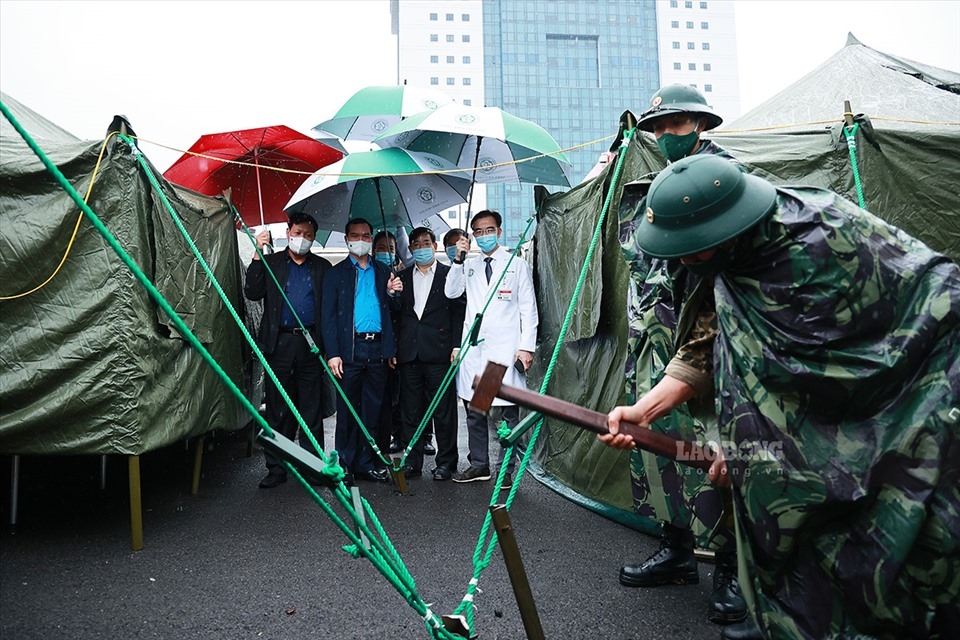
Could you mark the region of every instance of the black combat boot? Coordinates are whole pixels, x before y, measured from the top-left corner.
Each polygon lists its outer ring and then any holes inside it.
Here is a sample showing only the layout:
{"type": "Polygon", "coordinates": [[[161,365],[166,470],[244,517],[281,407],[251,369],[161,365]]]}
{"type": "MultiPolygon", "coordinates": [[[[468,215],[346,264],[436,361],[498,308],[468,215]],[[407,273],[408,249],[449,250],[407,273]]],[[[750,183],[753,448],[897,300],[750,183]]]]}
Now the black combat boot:
{"type": "Polygon", "coordinates": [[[693,553],[694,541],[692,532],[688,529],[681,529],[664,523],[659,550],[641,564],[627,564],[622,567],[619,574],[619,584],[630,587],[652,587],[669,584],[681,585],[699,583],[699,577],[696,560],[693,553]]]}
{"type": "Polygon", "coordinates": [[[747,608],[738,583],[736,555],[730,552],[717,552],[713,583],[713,589],[710,601],[711,605],[709,617],[710,621],[721,624],[725,624],[743,621],[747,616],[747,608]]]}

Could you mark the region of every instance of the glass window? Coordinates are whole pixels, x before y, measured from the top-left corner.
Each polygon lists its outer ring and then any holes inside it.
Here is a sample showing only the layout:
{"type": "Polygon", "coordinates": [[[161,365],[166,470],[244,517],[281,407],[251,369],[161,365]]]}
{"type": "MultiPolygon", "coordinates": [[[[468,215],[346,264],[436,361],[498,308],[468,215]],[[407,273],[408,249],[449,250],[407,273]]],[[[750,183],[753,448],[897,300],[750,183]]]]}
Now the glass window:
{"type": "Polygon", "coordinates": [[[670,7],[673,8],[677,8],[678,6],[678,1],[676,0],[670,0],[670,7]]]}
{"type": "Polygon", "coordinates": [[[710,50],[710,45],[708,42],[704,42],[703,44],[702,42],[702,50],[710,50]]]}
{"type": "Polygon", "coordinates": [[[470,86],[471,84],[471,78],[467,77],[463,77],[465,78],[462,78],[462,85],[465,86],[470,86]]]}
{"type": "Polygon", "coordinates": [[[679,21],[673,20],[675,21],[671,21],[671,28],[679,28],[679,21]]]}
{"type": "Polygon", "coordinates": [[[438,63],[438,56],[436,55],[431,55],[430,58],[430,62],[433,63],[438,63]]]}
{"type": "Polygon", "coordinates": [[[704,91],[707,92],[712,92],[712,84],[705,84],[704,87],[704,91]]]}
{"type": "Polygon", "coordinates": [[[710,29],[709,28],[709,23],[707,22],[701,22],[700,25],[701,29],[706,30],[710,29]]]}
{"type": "Polygon", "coordinates": [[[680,42],[678,41],[673,41],[672,44],[672,48],[675,49],[680,49],[680,42]]]}
{"type": "Polygon", "coordinates": [[[470,64],[471,62],[471,57],[469,56],[463,56],[462,59],[462,63],[465,64],[470,64]]]}
{"type": "Polygon", "coordinates": [[[438,14],[436,13],[430,13],[429,16],[429,20],[432,21],[437,21],[438,19],[438,14]]]}
{"type": "Polygon", "coordinates": [[[455,80],[453,77],[449,77],[447,78],[446,79],[446,84],[451,86],[455,84],[455,80]]]}
{"type": "Polygon", "coordinates": [[[708,7],[708,3],[704,1],[701,1],[699,4],[700,9],[707,9],[708,7]]]}
{"type": "Polygon", "coordinates": [[[680,70],[681,68],[681,63],[679,62],[674,62],[673,65],[673,69],[676,70],[680,70]]]}
{"type": "Polygon", "coordinates": [[[454,42],[455,38],[453,34],[447,34],[446,37],[446,42],[450,42],[450,43],[454,42]]]}
{"type": "Polygon", "coordinates": [[[688,63],[688,70],[695,71],[696,69],[696,63],[688,63]]]}
{"type": "Polygon", "coordinates": [[[692,0],[688,0],[684,2],[684,7],[690,9],[688,8],[692,8],[692,0]]]}
{"type": "Polygon", "coordinates": [[[455,56],[446,56],[446,63],[451,64],[453,64],[455,61],[455,56]]]}
{"type": "Polygon", "coordinates": [[[438,34],[430,34],[430,41],[433,42],[438,42],[438,34]]]}
{"type": "Polygon", "coordinates": [[[466,34],[462,35],[462,42],[467,43],[471,42],[470,41],[470,36],[469,34],[466,34]]]}
{"type": "Polygon", "coordinates": [[[445,16],[446,21],[453,21],[454,19],[454,14],[450,13],[446,13],[445,16]]]}
{"type": "Polygon", "coordinates": [[[470,14],[465,14],[462,14],[461,19],[463,22],[469,22],[470,20],[470,14]]]}
{"type": "Polygon", "coordinates": [[[703,66],[703,70],[706,71],[711,71],[711,63],[704,63],[703,66]]]}
{"type": "Polygon", "coordinates": [[[686,21],[685,25],[687,29],[693,29],[694,27],[694,22],[692,21],[686,21]]]}
{"type": "Polygon", "coordinates": [[[462,101],[465,106],[472,106],[472,100],[469,99],[465,99],[462,101]]]}
{"type": "Polygon", "coordinates": [[[688,42],[687,44],[687,48],[688,50],[692,50],[695,49],[695,43],[693,42],[688,42]]]}
{"type": "Polygon", "coordinates": [[[430,80],[430,84],[433,85],[438,85],[439,83],[439,78],[437,77],[431,77],[430,80]]]}

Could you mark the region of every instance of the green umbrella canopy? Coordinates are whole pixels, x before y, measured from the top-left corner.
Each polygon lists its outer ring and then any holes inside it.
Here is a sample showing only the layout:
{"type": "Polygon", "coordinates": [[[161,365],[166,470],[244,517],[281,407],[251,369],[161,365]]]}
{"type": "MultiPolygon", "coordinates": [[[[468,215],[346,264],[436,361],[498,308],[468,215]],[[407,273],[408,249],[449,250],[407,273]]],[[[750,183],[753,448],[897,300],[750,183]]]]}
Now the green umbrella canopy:
{"type": "Polygon", "coordinates": [[[315,126],[313,130],[317,132],[327,132],[345,140],[362,140],[371,141],[391,126],[406,118],[418,113],[432,110],[444,104],[452,103],[452,98],[437,90],[404,85],[400,86],[372,86],[361,89],[345,102],[334,117],[315,126]]]}
{"type": "Polygon", "coordinates": [[[470,187],[469,176],[450,162],[435,155],[395,148],[354,153],[314,174],[304,182],[284,208],[289,213],[302,212],[312,216],[317,222],[320,229],[342,231],[347,221],[356,217],[364,217],[375,225],[382,224],[383,228],[392,228],[402,225],[414,227],[431,216],[464,203],[470,187]]]}

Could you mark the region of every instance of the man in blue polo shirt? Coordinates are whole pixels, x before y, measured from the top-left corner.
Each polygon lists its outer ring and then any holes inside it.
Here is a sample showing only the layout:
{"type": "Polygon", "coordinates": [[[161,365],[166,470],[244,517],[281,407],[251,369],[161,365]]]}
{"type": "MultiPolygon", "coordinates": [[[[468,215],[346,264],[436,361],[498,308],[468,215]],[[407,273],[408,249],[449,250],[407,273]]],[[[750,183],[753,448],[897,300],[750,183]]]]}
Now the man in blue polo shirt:
{"type": "MultiPolygon", "coordinates": [[[[309,215],[295,213],[289,217],[287,250],[265,256],[266,266],[284,287],[282,292],[269,277],[259,253],[255,253],[247,271],[244,292],[247,299],[264,301],[263,316],[258,337],[258,344],[280,384],[293,402],[308,428],[323,445],[322,419],[334,409],[322,407],[324,374],[320,360],[312,353],[305,334],[309,334],[314,343],[318,342],[323,277],[332,266],[327,260],[309,252],[317,233],[317,224],[309,215]],[[284,302],[284,294],[291,304],[284,302]]],[[[299,427],[276,386],[269,380],[265,386],[265,419],[272,429],[292,440],[296,437],[299,427]]],[[[258,485],[262,488],[273,488],[286,481],[286,470],[277,458],[265,449],[265,460],[268,473],[258,485]]],[[[261,249],[269,242],[269,234],[265,230],[255,237],[261,249]]],[[[301,432],[300,444],[311,452],[315,451],[307,436],[301,432]]]]}
{"type": "MultiPolygon", "coordinates": [[[[349,256],[329,270],[323,282],[322,321],[322,334],[329,367],[368,432],[373,435],[378,421],[386,385],[388,366],[395,364],[395,342],[387,296],[399,295],[403,285],[386,265],[371,259],[373,227],[366,219],[356,218],[347,223],[345,230],[349,256]]],[[[354,479],[387,482],[389,475],[383,465],[377,461],[370,445],[342,397],[338,397],[335,445],[350,483],[354,479]]]]}

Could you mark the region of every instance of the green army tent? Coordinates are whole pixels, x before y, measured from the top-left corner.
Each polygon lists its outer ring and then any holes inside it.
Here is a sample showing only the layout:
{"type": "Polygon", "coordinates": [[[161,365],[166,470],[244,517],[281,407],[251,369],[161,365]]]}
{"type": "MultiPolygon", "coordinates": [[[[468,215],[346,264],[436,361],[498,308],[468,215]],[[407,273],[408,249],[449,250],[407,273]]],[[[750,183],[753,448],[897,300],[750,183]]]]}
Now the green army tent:
{"type": "MultiPolygon", "coordinates": [[[[857,203],[857,186],[844,129],[844,101],[850,101],[855,115],[856,163],[866,208],[956,260],[960,259],[960,208],[957,189],[960,179],[960,74],[876,52],[850,36],[846,46],[808,75],[724,129],[708,134],[752,171],[779,184],[804,184],[831,188],[857,203]]],[[[628,298],[637,291],[638,264],[625,262],[619,240],[625,240],[633,223],[617,217],[624,183],[649,180],[665,165],[651,136],[639,133],[624,153],[623,174],[613,192],[609,210],[573,324],[546,392],[603,412],[652,386],[650,381],[624,374],[668,355],[652,349],[636,354],[628,340],[628,326],[636,309],[628,298]]],[[[626,524],[652,532],[663,495],[657,495],[658,481],[654,456],[642,456],[650,489],[649,501],[633,504],[628,455],[605,448],[592,434],[548,419],[535,452],[541,479],[571,498],[626,524]]],[[[548,356],[555,341],[616,164],[613,158],[599,175],[567,192],[541,198],[538,204],[538,228],[535,244],[535,262],[541,318],[541,358],[548,356]]],[[[700,408],[695,418],[686,410],[672,413],[659,428],[682,433],[691,419],[706,420],[709,429],[717,428],[711,411],[700,408]]],[[[694,470],[686,481],[685,492],[693,496],[705,487],[705,479],[694,470]]],[[[709,524],[693,522],[700,545],[707,540],[709,524]]],[[[534,370],[537,386],[545,371],[539,360],[534,370]]]]}
{"type": "MultiPolygon", "coordinates": [[[[234,399],[190,345],[176,334],[171,323],[6,119],[0,118],[0,309],[0,454],[114,454],[137,455],[215,428],[234,429],[247,422],[234,399]]],[[[240,333],[127,144],[114,135],[108,139],[102,161],[97,165],[102,143],[79,140],[5,94],[1,100],[82,196],[93,182],[88,204],[230,375],[240,385],[243,353],[240,333]]],[[[176,212],[235,306],[241,301],[236,236],[227,202],[175,187],[154,172],[176,212]]]]}

